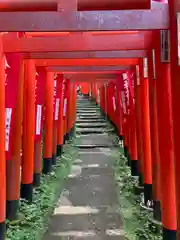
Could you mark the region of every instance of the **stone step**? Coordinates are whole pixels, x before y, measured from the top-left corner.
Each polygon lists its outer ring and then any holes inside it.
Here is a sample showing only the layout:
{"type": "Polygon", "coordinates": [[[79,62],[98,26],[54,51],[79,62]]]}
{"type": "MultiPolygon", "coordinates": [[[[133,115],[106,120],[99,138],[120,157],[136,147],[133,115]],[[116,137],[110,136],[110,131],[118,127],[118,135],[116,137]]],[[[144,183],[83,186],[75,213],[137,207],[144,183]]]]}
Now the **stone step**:
{"type": "Polygon", "coordinates": [[[91,114],[92,112],[94,114],[99,113],[98,110],[85,110],[79,109],[78,108],[77,113],[83,113],[81,114],[87,113],[91,114]]]}
{"type": "Polygon", "coordinates": [[[87,108],[90,109],[96,109],[100,107],[95,105],[89,104],[85,104],[87,105],[81,104],[75,106],[78,108],[87,109],[87,108]]]}
{"type": "Polygon", "coordinates": [[[79,113],[76,115],[83,116],[101,116],[99,112],[94,112],[96,113],[79,113]]]}
{"type": "Polygon", "coordinates": [[[78,116],[77,120],[84,120],[85,119],[91,121],[91,119],[95,120],[99,120],[97,121],[104,119],[100,116],[78,116]]]}
{"type": "Polygon", "coordinates": [[[82,128],[80,129],[84,128],[82,129],[87,128],[92,128],[90,129],[94,128],[98,128],[107,127],[106,123],[105,125],[100,124],[94,125],[93,124],[89,125],[91,124],[85,125],[76,124],[77,128],[82,128]]]}
{"type": "Polygon", "coordinates": [[[79,134],[94,134],[98,133],[96,134],[102,133],[113,132],[116,131],[112,128],[113,129],[104,128],[106,129],[102,128],[103,129],[99,128],[86,128],[80,129],[82,128],[76,128],[76,133],[79,134]]]}
{"type": "Polygon", "coordinates": [[[106,123],[106,121],[102,119],[97,120],[99,119],[79,119],[77,120],[76,121],[77,125],[79,123],[106,123]]]}

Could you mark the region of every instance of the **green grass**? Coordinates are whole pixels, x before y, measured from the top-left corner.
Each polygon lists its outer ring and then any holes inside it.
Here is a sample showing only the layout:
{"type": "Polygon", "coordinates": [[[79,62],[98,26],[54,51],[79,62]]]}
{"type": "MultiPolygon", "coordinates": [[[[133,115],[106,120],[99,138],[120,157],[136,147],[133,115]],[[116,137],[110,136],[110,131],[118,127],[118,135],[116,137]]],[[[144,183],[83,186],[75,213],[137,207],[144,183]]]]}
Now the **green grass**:
{"type": "Polygon", "coordinates": [[[120,148],[120,158],[118,150],[114,150],[113,154],[116,155],[114,167],[114,177],[116,182],[117,190],[119,205],[119,212],[122,218],[124,226],[124,229],[126,233],[125,238],[131,240],[162,240],[161,233],[161,229],[159,229],[149,220],[153,218],[152,214],[145,210],[140,207],[140,197],[134,194],[134,187],[138,184],[137,180],[132,179],[128,165],[127,167],[127,162],[126,158],[122,155],[123,150],[120,148]]]}
{"type": "Polygon", "coordinates": [[[40,240],[43,236],[47,230],[50,217],[55,207],[59,197],[63,189],[64,185],[64,181],[68,176],[73,161],[77,155],[77,150],[71,145],[73,144],[69,144],[64,147],[64,153],[62,157],[57,160],[57,165],[53,167],[53,171],[48,175],[43,175],[41,185],[39,188],[34,189],[33,204],[29,205],[25,202],[20,202],[20,213],[25,216],[22,221],[17,224],[9,224],[7,232],[7,238],[5,239],[12,240],[40,240]]]}

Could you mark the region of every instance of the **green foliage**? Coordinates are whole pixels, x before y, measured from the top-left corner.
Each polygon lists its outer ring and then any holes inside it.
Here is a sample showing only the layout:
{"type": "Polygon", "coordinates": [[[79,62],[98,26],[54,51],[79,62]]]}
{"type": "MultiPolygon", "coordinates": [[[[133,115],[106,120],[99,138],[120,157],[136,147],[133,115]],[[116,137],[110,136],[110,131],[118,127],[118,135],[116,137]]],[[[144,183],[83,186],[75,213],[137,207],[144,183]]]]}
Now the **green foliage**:
{"type": "Polygon", "coordinates": [[[63,189],[64,180],[66,179],[69,173],[72,162],[75,158],[77,154],[77,152],[73,146],[69,144],[64,147],[64,153],[62,157],[57,160],[57,165],[53,167],[52,172],[48,175],[43,175],[40,187],[34,189],[33,202],[34,203],[30,205],[24,201],[21,201],[20,206],[20,213],[24,216],[22,220],[17,224],[8,224],[7,236],[6,240],[33,240],[42,239],[42,237],[46,231],[48,226],[49,219],[55,206],[58,199],[63,189]]]}
{"type": "Polygon", "coordinates": [[[129,167],[127,165],[127,159],[122,155],[123,151],[124,150],[120,149],[120,158],[119,156],[119,152],[116,150],[113,151],[116,156],[116,160],[114,166],[114,176],[116,183],[117,187],[117,191],[119,203],[119,211],[123,219],[122,219],[124,224],[124,228],[126,232],[126,239],[133,240],[162,240],[161,233],[161,228],[157,232],[157,227],[150,221],[153,217],[152,214],[145,210],[140,207],[140,197],[134,193],[134,189],[138,184],[137,180],[133,179],[131,176],[129,167]]]}

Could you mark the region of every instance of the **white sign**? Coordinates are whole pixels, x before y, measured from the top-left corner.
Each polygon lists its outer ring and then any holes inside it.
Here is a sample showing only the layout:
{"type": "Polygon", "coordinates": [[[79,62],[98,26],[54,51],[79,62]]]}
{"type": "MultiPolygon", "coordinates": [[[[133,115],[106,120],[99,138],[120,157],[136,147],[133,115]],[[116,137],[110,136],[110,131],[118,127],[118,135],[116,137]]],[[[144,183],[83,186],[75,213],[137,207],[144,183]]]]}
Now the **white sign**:
{"type": "Polygon", "coordinates": [[[65,117],[66,116],[67,106],[67,98],[64,99],[64,103],[63,116],[65,117]]]}
{"type": "Polygon", "coordinates": [[[8,151],[9,149],[9,140],[10,130],[11,120],[12,112],[12,108],[6,108],[5,119],[5,125],[6,123],[5,128],[5,151],[8,151]]]}
{"type": "Polygon", "coordinates": [[[137,82],[137,86],[141,85],[140,84],[140,80],[139,69],[139,65],[136,65],[136,74],[137,82]]]}
{"type": "Polygon", "coordinates": [[[144,76],[144,78],[148,78],[148,60],[149,59],[145,58],[144,57],[143,62],[144,76]]]}
{"type": "Polygon", "coordinates": [[[177,13],[177,31],[178,37],[177,35],[178,41],[178,64],[180,67],[180,13],[177,13]]]}
{"type": "Polygon", "coordinates": [[[155,49],[152,49],[152,55],[153,69],[153,79],[156,79],[156,71],[155,58],[155,49]]]}
{"type": "Polygon", "coordinates": [[[41,128],[41,124],[42,112],[42,106],[41,105],[37,105],[37,109],[36,124],[36,135],[40,135],[41,128]]]}
{"type": "Polygon", "coordinates": [[[123,111],[126,115],[126,109],[125,98],[124,91],[121,91],[121,100],[123,108],[123,111]]]}
{"type": "Polygon", "coordinates": [[[114,95],[112,99],[113,101],[113,107],[115,113],[116,110],[116,103],[114,95]]]}
{"type": "Polygon", "coordinates": [[[123,79],[124,80],[128,79],[128,77],[127,73],[123,73],[122,75],[123,79]]]}
{"type": "Polygon", "coordinates": [[[60,99],[58,98],[56,99],[55,112],[55,121],[57,121],[58,120],[59,112],[60,99]]]}

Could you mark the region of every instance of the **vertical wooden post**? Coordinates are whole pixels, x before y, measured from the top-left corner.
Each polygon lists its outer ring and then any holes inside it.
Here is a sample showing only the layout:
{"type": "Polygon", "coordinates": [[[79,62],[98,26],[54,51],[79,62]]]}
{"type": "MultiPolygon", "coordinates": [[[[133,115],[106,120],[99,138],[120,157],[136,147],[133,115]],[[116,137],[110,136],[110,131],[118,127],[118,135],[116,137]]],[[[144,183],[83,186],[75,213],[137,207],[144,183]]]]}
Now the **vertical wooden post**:
{"type": "Polygon", "coordinates": [[[0,35],[0,117],[0,144],[1,148],[0,153],[0,179],[1,192],[0,197],[0,239],[5,240],[5,233],[6,205],[6,171],[5,152],[5,61],[3,50],[2,42],[2,38],[0,35]]]}
{"type": "Polygon", "coordinates": [[[52,154],[52,164],[54,165],[56,164],[57,152],[57,133],[58,127],[57,123],[58,119],[59,103],[58,105],[59,100],[58,95],[58,89],[59,85],[57,77],[54,80],[54,86],[53,103],[53,137],[52,154]]]}
{"type": "Polygon", "coordinates": [[[64,136],[63,131],[63,102],[64,104],[63,99],[64,101],[63,96],[63,76],[61,75],[59,75],[60,93],[59,111],[58,122],[58,130],[57,147],[57,156],[61,156],[63,147],[63,140],[64,136]]]}
{"type": "Polygon", "coordinates": [[[130,165],[131,163],[131,175],[134,176],[139,176],[138,162],[137,147],[137,143],[136,128],[136,124],[135,111],[136,110],[132,109],[131,117],[130,128],[131,135],[129,136],[131,137],[130,142],[131,146],[131,150],[130,154],[131,160],[130,165]]]}
{"type": "Polygon", "coordinates": [[[156,64],[156,73],[157,105],[159,142],[160,169],[161,198],[162,212],[163,235],[163,239],[169,239],[176,240],[176,230],[177,226],[176,219],[176,207],[175,194],[174,157],[177,158],[176,153],[174,156],[173,131],[173,124],[175,128],[175,132],[178,130],[174,124],[174,119],[172,119],[172,100],[171,83],[173,76],[170,72],[170,65],[167,60],[165,63],[161,56],[160,34],[158,32],[155,40],[156,46],[155,52],[156,64]]]}
{"type": "Polygon", "coordinates": [[[7,170],[7,176],[6,183],[7,187],[6,198],[7,199],[6,206],[6,216],[9,220],[13,220],[17,218],[17,213],[19,208],[20,190],[20,172],[21,158],[22,136],[22,131],[23,109],[23,105],[24,85],[24,64],[23,62],[21,63],[19,81],[18,86],[17,101],[15,109],[14,118],[14,123],[12,137],[13,137],[12,142],[12,161],[6,161],[7,167],[8,170],[9,167],[9,171],[7,170]]]}
{"type": "Polygon", "coordinates": [[[34,149],[34,170],[33,185],[36,187],[40,186],[41,179],[42,163],[42,140],[37,140],[39,141],[35,142],[34,149]]]}
{"type": "Polygon", "coordinates": [[[136,126],[137,145],[137,147],[138,153],[137,151],[138,157],[138,163],[139,181],[139,185],[142,186],[143,186],[144,181],[143,178],[143,158],[144,160],[143,153],[143,149],[142,134],[142,130],[141,125],[142,127],[141,107],[141,85],[139,73],[139,65],[137,65],[136,68],[135,86],[135,102],[136,126]]]}
{"type": "Polygon", "coordinates": [[[149,50],[148,62],[149,92],[150,113],[150,119],[151,139],[151,146],[152,166],[152,177],[153,197],[153,203],[154,219],[160,221],[161,221],[161,208],[160,199],[161,195],[160,180],[160,159],[159,154],[158,123],[157,109],[156,82],[156,69],[155,64],[156,66],[155,57],[155,49],[149,50]]]}
{"type": "Polygon", "coordinates": [[[124,139],[123,134],[124,134],[123,131],[123,115],[122,104],[121,97],[121,93],[120,82],[119,84],[120,79],[118,77],[117,79],[117,111],[118,109],[117,113],[118,117],[119,133],[119,135],[121,142],[124,139]]]}
{"type": "Polygon", "coordinates": [[[147,205],[149,201],[150,203],[152,200],[152,176],[151,155],[151,150],[150,129],[150,123],[149,102],[149,93],[148,78],[147,59],[140,59],[140,67],[141,95],[141,112],[142,122],[141,120],[142,128],[143,149],[143,154],[144,160],[143,158],[144,176],[144,204],[147,205]]]}
{"type": "Polygon", "coordinates": [[[72,93],[73,95],[72,89],[73,91],[72,87],[72,83],[70,82],[69,82],[68,93],[68,98],[67,113],[67,139],[70,140],[71,138],[71,118],[72,102],[72,93]]]}
{"type": "Polygon", "coordinates": [[[43,172],[44,174],[48,174],[52,169],[52,156],[53,132],[53,101],[54,83],[54,73],[50,72],[47,72],[46,75],[46,83],[45,95],[46,93],[45,100],[45,114],[44,133],[45,131],[44,140],[44,155],[43,168],[43,172]]]}
{"type": "Polygon", "coordinates": [[[35,73],[36,75],[34,61],[32,60],[25,60],[25,74],[24,91],[25,97],[24,96],[24,101],[23,134],[23,145],[22,164],[22,168],[21,189],[21,197],[25,199],[31,203],[32,202],[33,192],[33,183],[34,161],[34,145],[35,123],[35,73]]]}
{"type": "Polygon", "coordinates": [[[35,131],[34,150],[34,176],[33,185],[37,187],[40,186],[42,169],[42,139],[44,112],[45,88],[46,74],[46,70],[42,67],[37,67],[36,70],[36,79],[35,106],[35,131]]]}
{"type": "MultiPolygon", "coordinates": [[[[179,79],[180,73],[180,50],[179,52],[180,46],[180,14],[179,16],[180,8],[180,2],[177,0],[170,0],[172,1],[168,1],[169,10],[170,32],[170,55],[171,71],[171,75],[170,82],[171,80],[172,100],[172,106],[173,128],[173,136],[174,149],[175,171],[175,183],[177,207],[177,239],[180,239],[180,180],[179,176],[180,168],[180,150],[179,146],[180,126],[180,115],[179,111],[180,93],[180,83],[179,79]]],[[[169,229],[169,232],[166,231],[169,236],[172,240],[176,238],[176,235],[174,227],[173,229],[169,229]]],[[[174,209],[173,202],[171,202],[171,206],[174,212],[174,209]]]]}

